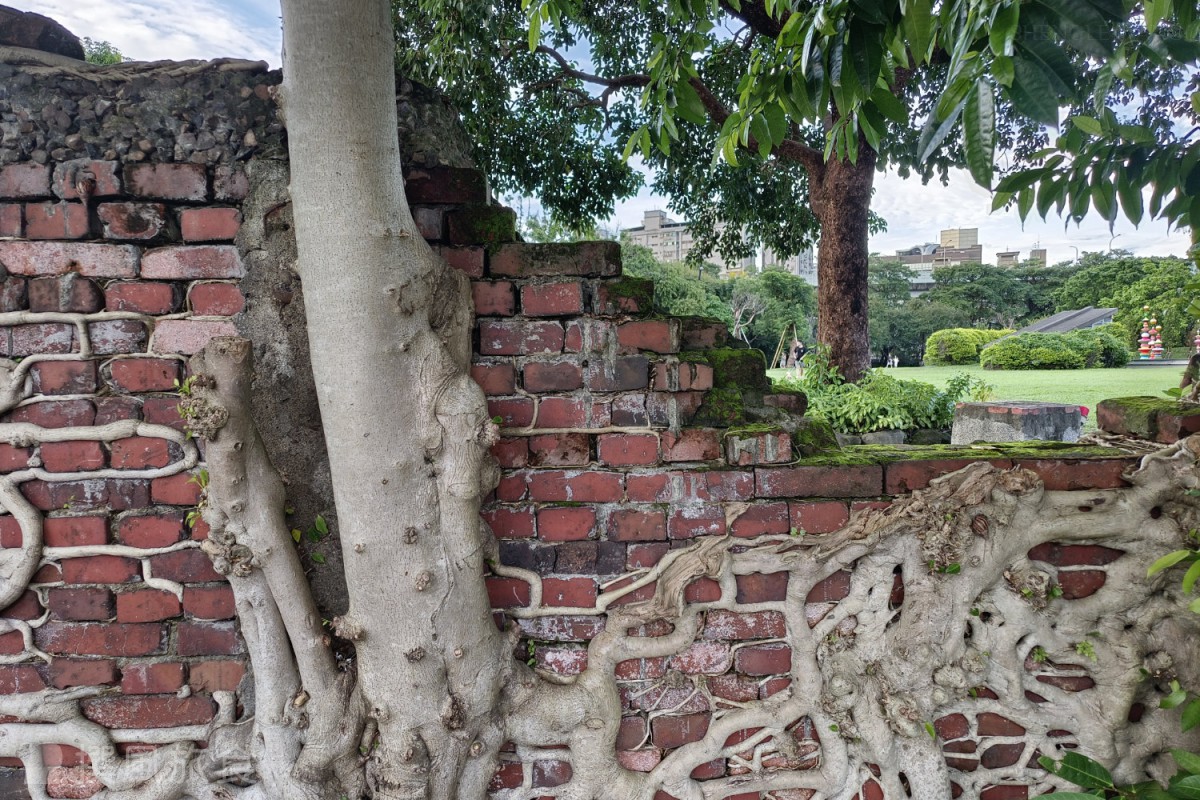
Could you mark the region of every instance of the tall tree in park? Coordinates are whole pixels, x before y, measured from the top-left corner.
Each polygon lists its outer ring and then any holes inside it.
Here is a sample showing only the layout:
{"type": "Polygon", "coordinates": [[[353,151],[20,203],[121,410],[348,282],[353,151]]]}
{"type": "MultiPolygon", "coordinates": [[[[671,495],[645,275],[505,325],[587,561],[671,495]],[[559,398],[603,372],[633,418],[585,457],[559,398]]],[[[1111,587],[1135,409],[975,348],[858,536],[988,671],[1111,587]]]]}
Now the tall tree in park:
{"type": "MultiPolygon", "coordinates": [[[[964,164],[982,185],[992,186],[996,151],[1006,152],[1006,163],[1050,170],[1064,161],[1041,162],[1062,105],[1079,109],[1088,97],[1101,105],[1138,108],[1140,146],[1173,142],[1181,61],[1195,55],[1186,38],[1196,23],[1192,3],[1155,1],[1152,21],[1166,18],[1158,37],[1121,0],[988,4],[887,0],[802,4],[763,0],[649,3],[506,0],[500,3],[393,0],[399,12],[400,55],[405,67],[442,84],[462,109],[485,164],[500,190],[537,195],[561,219],[574,220],[611,212],[613,198],[630,195],[638,183],[622,158],[636,152],[654,172],[654,186],[701,231],[700,244],[737,252],[741,232],[781,253],[794,253],[819,237],[819,334],[846,375],[858,376],[868,363],[867,236],[873,221],[870,204],[876,170],[918,171],[925,180],[964,164]]],[[[1034,177],[1007,183],[998,203],[1019,202],[1024,213],[1032,206],[1034,177]]],[[[1159,175],[1137,171],[1126,181],[1121,163],[1101,154],[1107,175],[1123,187],[1159,175]]],[[[1117,131],[1117,112],[1094,125],[1117,131]]],[[[1103,199],[1114,184],[1098,180],[1096,194],[1103,199]]],[[[1078,180],[1071,181],[1072,213],[1077,211],[1078,180]]],[[[1039,210],[1054,206],[1056,192],[1051,188],[1039,210]]]]}

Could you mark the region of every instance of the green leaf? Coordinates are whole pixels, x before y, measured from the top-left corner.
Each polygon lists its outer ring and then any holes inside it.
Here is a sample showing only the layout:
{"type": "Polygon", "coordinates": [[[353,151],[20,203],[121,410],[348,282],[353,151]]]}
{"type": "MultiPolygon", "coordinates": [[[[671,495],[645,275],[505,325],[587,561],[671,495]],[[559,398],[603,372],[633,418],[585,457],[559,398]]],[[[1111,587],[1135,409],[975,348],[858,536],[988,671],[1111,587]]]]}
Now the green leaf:
{"type": "Polygon", "coordinates": [[[1188,557],[1193,555],[1193,551],[1185,549],[1174,551],[1157,559],[1147,570],[1147,577],[1150,577],[1181,562],[1188,557]]]}
{"type": "Polygon", "coordinates": [[[1192,775],[1172,784],[1169,788],[1169,794],[1173,797],[1182,800],[1200,800],[1200,775],[1192,775]]]}
{"type": "Polygon", "coordinates": [[[1173,709],[1184,703],[1187,699],[1187,691],[1181,687],[1177,681],[1173,680],[1170,684],[1173,691],[1161,700],[1158,706],[1163,709],[1173,709]]]}
{"type": "Polygon", "coordinates": [[[992,63],[992,73],[998,83],[1006,87],[1010,87],[1014,79],[1014,66],[1013,59],[1008,56],[997,56],[992,63]]]}
{"type": "Polygon", "coordinates": [[[689,81],[685,79],[680,81],[675,87],[675,95],[677,104],[674,112],[687,121],[696,124],[705,124],[708,119],[707,113],[698,94],[689,81]]]}
{"type": "Polygon", "coordinates": [[[922,163],[932,154],[956,125],[966,101],[965,96],[960,104],[944,119],[940,123],[935,120],[936,115],[931,114],[925,125],[919,138],[917,160],[922,163]]]}
{"type": "Polygon", "coordinates": [[[1035,120],[1051,126],[1057,125],[1059,107],[1054,86],[1046,71],[1035,61],[1015,55],[1012,60],[1014,73],[1012,83],[1008,90],[1010,96],[1017,110],[1035,120]]]}
{"type": "Polygon", "coordinates": [[[310,556],[312,561],[317,564],[322,565],[326,563],[326,558],[323,554],[319,553],[312,553],[310,556]]]}
{"type": "Polygon", "coordinates": [[[323,536],[329,534],[329,529],[326,520],[319,514],[315,517],[314,524],[315,529],[323,536]]]}
{"type": "Polygon", "coordinates": [[[1085,132],[1092,135],[1101,135],[1103,131],[1102,125],[1099,121],[1092,117],[1081,115],[1076,115],[1070,118],[1073,124],[1085,132]]]}
{"type": "Polygon", "coordinates": [[[1018,201],[1017,206],[1020,218],[1023,222],[1027,217],[1033,205],[1035,198],[1035,193],[1031,188],[1021,189],[1021,191],[1018,196],[1018,201]]]}
{"type": "Polygon", "coordinates": [[[295,543],[299,543],[303,535],[301,529],[291,529],[291,536],[295,543]]]}
{"type": "Polygon", "coordinates": [[[990,83],[985,79],[979,79],[967,96],[963,116],[963,124],[967,165],[974,180],[979,184],[990,189],[992,184],[995,143],[996,114],[994,93],[990,83]]]}
{"type": "Polygon", "coordinates": [[[786,114],[784,110],[780,105],[773,103],[764,108],[763,115],[765,119],[769,130],[770,142],[774,145],[779,144],[786,136],[788,127],[786,114]]]}
{"type": "Polygon", "coordinates": [[[528,44],[530,52],[536,51],[540,38],[542,18],[540,13],[536,12],[530,15],[529,20],[528,44]]]}
{"type": "Polygon", "coordinates": [[[1126,216],[1135,226],[1139,224],[1144,214],[1142,190],[1140,186],[1127,180],[1123,175],[1116,188],[1121,204],[1126,216]]]}
{"type": "Polygon", "coordinates": [[[909,0],[902,18],[902,24],[904,35],[909,44],[915,61],[921,63],[927,60],[930,45],[932,38],[933,25],[931,0],[909,0]]]}
{"type": "Polygon", "coordinates": [[[1200,597],[1189,604],[1189,610],[1193,613],[1200,614],[1200,597]]]}
{"type": "Polygon", "coordinates": [[[1093,759],[1074,751],[1065,753],[1061,762],[1052,771],[1060,777],[1084,788],[1093,789],[1108,789],[1114,786],[1112,776],[1106,768],[1093,759]]]}
{"type": "Polygon", "coordinates": [[[1076,0],[1036,0],[1051,11],[1051,24],[1062,36],[1069,45],[1082,52],[1097,58],[1104,58],[1111,54],[1112,44],[1106,33],[1110,28],[1102,16],[1094,7],[1076,0]]]}
{"type": "Polygon", "coordinates": [[[1191,593],[1193,590],[1198,579],[1200,579],[1200,559],[1196,559],[1185,574],[1182,583],[1182,588],[1185,593],[1191,593]]]}
{"type": "Polygon", "coordinates": [[[869,98],[882,115],[899,124],[904,125],[908,122],[908,107],[887,89],[878,86],[869,98]]]}
{"type": "Polygon", "coordinates": [[[994,56],[1011,56],[1013,51],[1013,45],[1018,25],[1020,3],[1013,2],[999,10],[989,32],[989,44],[994,56]]]}
{"type": "Polygon", "coordinates": [[[1196,775],[1200,774],[1200,755],[1195,754],[1184,750],[1176,749],[1171,749],[1171,754],[1180,769],[1192,775],[1196,775]]]}
{"type": "Polygon", "coordinates": [[[1171,0],[1144,0],[1143,7],[1147,32],[1154,33],[1159,23],[1169,12],[1171,5],[1171,0]]]}
{"type": "Polygon", "coordinates": [[[1196,727],[1200,722],[1200,699],[1194,699],[1187,705],[1182,714],[1181,723],[1182,732],[1186,732],[1196,727]]]}

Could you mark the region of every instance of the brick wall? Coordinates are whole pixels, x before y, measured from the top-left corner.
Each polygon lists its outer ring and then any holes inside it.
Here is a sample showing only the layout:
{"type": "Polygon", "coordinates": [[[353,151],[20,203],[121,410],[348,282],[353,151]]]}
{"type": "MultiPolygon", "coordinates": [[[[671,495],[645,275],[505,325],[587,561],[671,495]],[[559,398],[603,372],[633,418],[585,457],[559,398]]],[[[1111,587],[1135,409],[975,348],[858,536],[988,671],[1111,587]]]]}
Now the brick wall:
{"type": "MultiPolygon", "coordinates": [[[[200,496],[203,465],[182,431],[177,383],[186,379],[185,358],[214,336],[236,332],[245,300],[239,288],[244,251],[235,244],[248,187],[233,145],[210,156],[187,129],[165,145],[70,149],[67,140],[78,120],[54,134],[60,118],[49,113],[0,168],[0,354],[14,359],[18,402],[3,419],[41,429],[0,427],[0,473],[21,491],[0,518],[0,545],[16,554],[25,543],[17,517],[31,510],[43,525],[46,560],[29,590],[1,613],[0,694],[88,686],[107,690],[82,704],[87,717],[114,730],[202,725],[218,711],[213,692],[235,690],[246,671],[229,589],[196,546],[206,532],[186,519],[200,496]]],[[[905,460],[892,453],[851,465],[800,459],[787,432],[789,411],[803,410],[803,398],[771,393],[760,354],[732,346],[723,324],[653,316],[650,285],[622,276],[616,244],[534,245],[515,242],[512,211],[487,205],[485,181],[472,169],[420,162],[408,169],[408,194],[420,229],[448,261],[471,278],[478,317],[474,373],[505,433],[494,451],[504,476],[482,513],[499,540],[501,561],[542,575],[544,604],[564,613],[520,621],[531,658],[541,668],[570,676],[586,667],[586,642],[603,627],[603,617],[586,613],[625,576],[702,536],[819,533],[838,529],[860,507],[878,507],[978,458],[1035,470],[1050,488],[1080,491],[1117,486],[1130,460],[1078,452],[1039,459],[997,451],[926,452],[905,460]]],[[[617,757],[630,770],[649,771],[668,751],[704,735],[713,707],[683,686],[702,679],[715,699],[733,703],[767,697],[788,687],[791,660],[781,613],[754,607],[783,600],[790,575],[782,571],[738,575],[736,591],[744,612],[711,611],[698,640],[676,656],[621,663],[618,676],[625,704],[617,757]],[[683,678],[667,686],[653,683],[669,673],[683,678]]],[[[1014,722],[988,713],[936,720],[951,765],[963,770],[1004,768],[1022,755],[1014,722]]],[[[1050,546],[1029,555],[1054,569],[1067,601],[1094,594],[1120,553],[1097,547],[1050,546]]],[[[47,745],[50,797],[87,797],[99,788],[79,751],[47,745]]],[[[522,767],[509,752],[493,787],[517,786],[554,787],[570,778],[569,764],[548,759],[522,767]]],[[[850,574],[838,572],[808,593],[806,612],[813,625],[847,594],[850,574]]],[[[1041,681],[1071,691],[1089,691],[1086,665],[1028,664],[1041,681]]],[[[528,583],[494,574],[485,578],[495,608],[520,609],[531,603],[528,583]]],[[[803,723],[794,729],[799,756],[768,766],[800,770],[813,767],[819,734],[803,723]]],[[[24,797],[18,762],[0,764],[0,797],[24,797]]],[[[735,758],[703,765],[696,777],[714,778],[746,770],[735,758]]],[[[717,584],[701,578],[687,589],[692,600],[713,599],[717,584]]],[[[1026,796],[1022,786],[984,790],[988,800],[1026,796]]],[[[248,85],[233,96],[266,102],[270,92],[248,85]]],[[[123,753],[153,747],[118,735],[123,753]]],[[[808,797],[794,791],[772,793],[774,800],[808,797]]],[[[882,796],[869,781],[862,798],[882,796]]]]}

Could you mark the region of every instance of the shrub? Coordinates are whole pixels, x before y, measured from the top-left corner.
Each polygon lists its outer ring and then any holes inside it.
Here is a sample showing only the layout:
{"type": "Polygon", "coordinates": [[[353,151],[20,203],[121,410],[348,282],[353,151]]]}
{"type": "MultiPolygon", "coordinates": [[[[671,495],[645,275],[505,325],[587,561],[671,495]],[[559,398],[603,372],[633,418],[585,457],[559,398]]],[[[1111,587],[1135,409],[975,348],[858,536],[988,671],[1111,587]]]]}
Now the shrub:
{"type": "Polygon", "coordinates": [[[977,363],[981,348],[994,340],[1011,332],[1010,330],[999,330],[964,328],[954,328],[936,331],[927,338],[924,359],[924,364],[940,366],[972,364],[977,363]]]}
{"type": "Polygon", "coordinates": [[[1031,333],[1008,337],[985,347],[980,353],[980,362],[986,369],[1071,369],[1125,366],[1130,356],[1123,342],[1104,330],[1086,329],[1063,334],[1031,333]]]}

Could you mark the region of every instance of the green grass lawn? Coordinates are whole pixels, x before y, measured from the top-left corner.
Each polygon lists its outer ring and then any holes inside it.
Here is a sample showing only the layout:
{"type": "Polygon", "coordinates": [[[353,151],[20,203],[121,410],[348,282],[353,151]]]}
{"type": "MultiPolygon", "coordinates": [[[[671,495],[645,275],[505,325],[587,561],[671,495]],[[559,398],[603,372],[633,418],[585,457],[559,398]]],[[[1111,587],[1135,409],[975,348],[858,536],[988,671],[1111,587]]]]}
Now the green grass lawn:
{"type": "MultiPolygon", "coordinates": [[[[965,372],[994,386],[996,400],[1033,400],[1087,406],[1092,412],[1084,427],[1095,428],[1095,407],[1103,399],[1128,396],[1162,396],[1163,390],[1178,385],[1183,373],[1182,365],[1109,369],[1009,371],[1005,370],[986,370],[978,366],[948,367],[915,367],[884,370],[897,378],[923,381],[941,387],[954,375],[965,372]]],[[[782,377],[789,371],[776,369],[768,372],[773,378],[782,377]]]]}

